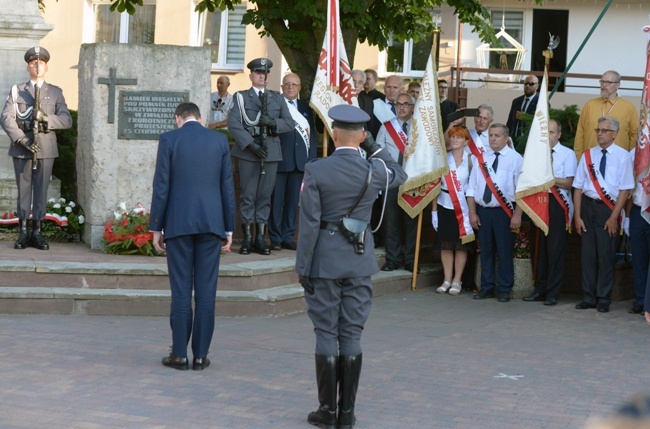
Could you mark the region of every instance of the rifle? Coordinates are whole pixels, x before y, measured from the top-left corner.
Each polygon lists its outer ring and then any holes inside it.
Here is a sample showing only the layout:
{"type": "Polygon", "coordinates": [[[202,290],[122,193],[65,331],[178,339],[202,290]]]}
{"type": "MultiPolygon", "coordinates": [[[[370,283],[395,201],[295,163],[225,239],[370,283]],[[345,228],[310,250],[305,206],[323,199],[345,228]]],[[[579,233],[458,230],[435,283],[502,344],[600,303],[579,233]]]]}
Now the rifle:
{"type": "MultiPolygon", "coordinates": [[[[268,114],[268,99],[267,84],[268,70],[267,66],[266,61],[262,61],[265,68],[264,73],[265,73],[264,84],[264,89],[262,99],[262,106],[260,118],[265,118],[268,114]]],[[[260,144],[262,148],[266,148],[267,126],[262,124],[260,127],[261,139],[260,144]]],[[[264,158],[260,159],[260,175],[265,175],[264,158]]]]}
{"type": "MultiPolygon", "coordinates": [[[[37,57],[37,76],[36,83],[34,89],[34,104],[32,112],[32,123],[31,123],[34,141],[35,145],[36,141],[39,129],[39,124],[37,120],[38,112],[40,109],[40,89],[38,83],[38,72],[40,65],[40,47],[36,45],[35,50],[37,57]]],[[[37,152],[33,152],[32,170],[37,170],[37,152]]]]}

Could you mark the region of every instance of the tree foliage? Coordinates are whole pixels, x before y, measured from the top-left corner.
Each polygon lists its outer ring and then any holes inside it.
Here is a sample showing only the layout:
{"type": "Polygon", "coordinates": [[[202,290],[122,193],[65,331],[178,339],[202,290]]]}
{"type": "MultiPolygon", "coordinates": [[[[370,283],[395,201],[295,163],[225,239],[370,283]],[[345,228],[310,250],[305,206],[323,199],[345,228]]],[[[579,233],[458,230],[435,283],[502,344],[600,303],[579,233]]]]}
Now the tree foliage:
{"type": "MultiPolygon", "coordinates": [[[[454,8],[455,14],[461,22],[469,24],[483,41],[493,44],[497,43],[489,12],[478,0],[340,0],[340,22],[347,55],[352,64],[357,42],[366,42],[382,49],[387,47],[390,36],[401,41],[412,39],[418,41],[433,31],[432,11],[445,4],[454,8]]],[[[255,26],[262,37],[269,36],[274,39],[290,67],[302,80],[302,97],[309,96],[326,28],[327,0],[294,0],[289,3],[285,0],[248,0],[255,6],[244,14],[242,24],[255,26]]],[[[196,7],[197,12],[215,12],[219,10],[231,9],[242,0],[201,0],[196,7]]],[[[112,0],[111,10],[134,12],[136,6],[144,4],[142,0],[112,0]]],[[[544,0],[535,0],[539,5],[544,0]]]]}

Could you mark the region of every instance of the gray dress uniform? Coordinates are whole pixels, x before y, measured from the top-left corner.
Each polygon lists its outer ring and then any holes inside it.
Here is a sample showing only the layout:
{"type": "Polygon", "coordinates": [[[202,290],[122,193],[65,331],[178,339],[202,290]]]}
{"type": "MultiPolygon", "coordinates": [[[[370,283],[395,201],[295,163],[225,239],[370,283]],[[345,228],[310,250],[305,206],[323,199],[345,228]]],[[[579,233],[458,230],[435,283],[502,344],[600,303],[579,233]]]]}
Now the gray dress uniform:
{"type": "MultiPolygon", "coordinates": [[[[371,307],[372,287],[371,275],[379,271],[369,224],[375,199],[381,189],[398,187],[407,179],[407,175],[387,151],[376,144],[369,161],[363,159],[358,150],[350,147],[339,147],[329,156],[306,164],[300,203],[300,224],[297,247],[296,270],[303,284],[306,277],[313,287],[313,295],[306,286],[305,298],[308,306],[308,314],[313,323],[316,336],[316,364],[320,406],[319,410],[309,415],[308,422],[326,427],[352,427],[354,420],[353,408],[361,367],[361,354],[360,337],[371,307]],[[334,225],[352,209],[368,178],[369,169],[372,169],[371,181],[350,217],[367,222],[365,249],[362,254],[357,253],[353,244],[334,225]],[[336,423],[336,394],[337,378],[340,384],[339,417],[336,423]]],[[[334,120],[334,128],[351,123],[359,123],[359,131],[369,119],[369,115],[356,107],[341,105],[330,109],[330,115],[334,120]]]]}
{"type": "MultiPolygon", "coordinates": [[[[47,194],[54,161],[59,156],[55,130],[67,129],[72,126],[72,119],[64,98],[61,88],[44,82],[39,87],[40,110],[47,116],[47,125],[41,125],[42,131],[37,134],[36,141],[41,149],[36,153],[37,167],[34,171],[32,165],[34,155],[22,145],[15,142],[26,136],[32,142],[34,138],[34,134],[29,124],[21,120],[17,116],[28,111],[35,104],[34,93],[35,89],[33,82],[30,81],[13,85],[0,116],[0,124],[12,142],[7,155],[12,156],[18,191],[17,211],[18,218],[22,221],[29,219],[31,210],[33,222],[38,222],[38,229],[46,213],[47,194]]],[[[28,64],[36,58],[34,47],[25,53],[25,60],[28,64]]],[[[40,52],[40,59],[45,62],[49,61],[49,53],[41,47],[40,52]]],[[[36,247],[47,249],[47,243],[41,240],[36,247]]],[[[21,231],[23,226],[21,222],[21,231]]]]}

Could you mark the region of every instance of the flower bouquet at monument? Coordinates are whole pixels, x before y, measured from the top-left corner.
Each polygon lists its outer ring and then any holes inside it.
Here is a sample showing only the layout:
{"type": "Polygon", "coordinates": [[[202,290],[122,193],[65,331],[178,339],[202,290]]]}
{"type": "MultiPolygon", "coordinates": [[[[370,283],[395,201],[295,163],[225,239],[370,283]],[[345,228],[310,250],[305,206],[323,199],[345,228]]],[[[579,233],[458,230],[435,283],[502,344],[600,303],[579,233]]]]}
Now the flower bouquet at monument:
{"type": "Polygon", "coordinates": [[[529,223],[523,223],[519,229],[519,230],[516,234],[514,251],[513,255],[515,259],[531,259],[531,236],[530,238],[531,230],[529,223]]]}
{"type": "Polygon", "coordinates": [[[42,226],[42,232],[43,236],[53,241],[64,242],[80,242],[84,231],[85,218],[83,209],[73,201],[67,201],[63,198],[50,198],[47,203],[46,212],[42,226]]]}
{"type": "Polygon", "coordinates": [[[152,243],[153,235],[149,230],[149,222],[150,216],[149,212],[139,203],[133,210],[128,211],[124,202],[121,202],[114,214],[114,218],[107,221],[105,225],[103,239],[105,245],[104,250],[105,253],[118,255],[138,255],[155,256],[159,255],[155,250],[152,243]]]}

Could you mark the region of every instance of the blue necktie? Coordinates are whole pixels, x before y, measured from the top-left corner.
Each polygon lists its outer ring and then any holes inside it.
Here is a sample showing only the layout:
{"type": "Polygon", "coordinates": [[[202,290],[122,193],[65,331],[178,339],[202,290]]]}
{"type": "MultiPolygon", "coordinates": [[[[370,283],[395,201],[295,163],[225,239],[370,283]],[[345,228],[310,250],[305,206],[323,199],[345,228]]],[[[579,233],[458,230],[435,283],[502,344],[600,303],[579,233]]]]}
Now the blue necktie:
{"type": "MultiPolygon", "coordinates": [[[[484,191],[483,200],[485,204],[489,204],[491,200],[492,196],[492,193],[489,187],[486,182],[485,190],[484,191]]],[[[492,165],[493,172],[496,173],[498,166],[498,156],[500,155],[499,151],[494,153],[495,157],[495,158],[492,165]]]]}
{"type": "Polygon", "coordinates": [[[606,157],[607,151],[606,149],[602,149],[602,157],[600,161],[599,170],[604,180],[605,177],[606,165],[606,157]]]}
{"type": "Polygon", "coordinates": [[[393,102],[389,102],[389,103],[392,113],[396,115],[395,103],[393,102]]]}

